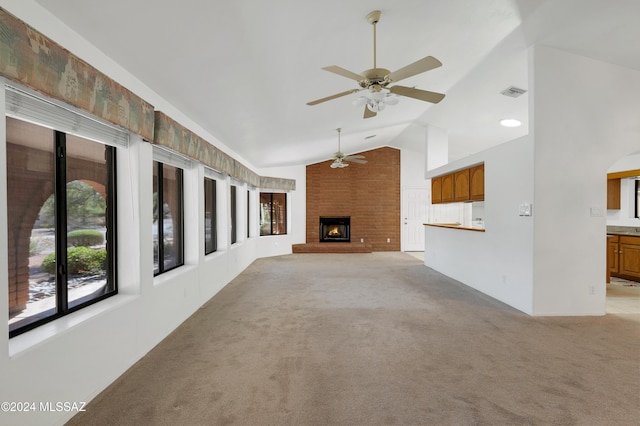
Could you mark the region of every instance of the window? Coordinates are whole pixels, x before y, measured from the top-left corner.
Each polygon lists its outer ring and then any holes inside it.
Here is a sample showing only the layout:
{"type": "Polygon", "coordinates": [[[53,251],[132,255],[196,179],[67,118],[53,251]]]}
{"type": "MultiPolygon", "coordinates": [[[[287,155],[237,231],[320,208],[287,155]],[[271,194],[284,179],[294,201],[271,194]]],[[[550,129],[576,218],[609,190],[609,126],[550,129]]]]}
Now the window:
{"type": "Polygon", "coordinates": [[[237,243],[237,219],[236,214],[237,216],[236,195],[236,186],[232,185],[231,188],[230,199],[231,231],[231,244],[237,243]]]}
{"type": "Polygon", "coordinates": [[[286,202],[286,193],[264,193],[260,192],[260,235],[279,235],[287,233],[286,202]]]}
{"type": "Polygon", "coordinates": [[[12,337],[117,293],[116,276],[116,173],[115,160],[116,148],[84,138],[7,116],[6,123],[8,251],[9,267],[9,332],[12,337]]]}
{"type": "Polygon", "coordinates": [[[635,216],[636,218],[640,218],[640,177],[637,177],[635,181],[635,216]]]}
{"type": "Polygon", "coordinates": [[[217,249],[216,209],[216,180],[204,177],[204,229],[205,251],[205,255],[216,251],[217,249]]]}
{"type": "Polygon", "coordinates": [[[153,235],[154,257],[154,276],[184,265],[183,216],[183,170],[154,160],[153,169],[153,235]]]}

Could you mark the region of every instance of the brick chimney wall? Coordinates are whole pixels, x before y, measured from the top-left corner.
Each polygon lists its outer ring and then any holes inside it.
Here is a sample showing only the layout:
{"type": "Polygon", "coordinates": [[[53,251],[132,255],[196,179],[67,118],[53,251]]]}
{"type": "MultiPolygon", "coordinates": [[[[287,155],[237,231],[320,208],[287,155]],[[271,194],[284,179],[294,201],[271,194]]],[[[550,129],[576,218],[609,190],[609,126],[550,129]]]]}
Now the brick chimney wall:
{"type": "Polygon", "coordinates": [[[393,148],[385,147],[360,153],[366,157],[367,164],[350,163],[349,167],[330,169],[331,160],[306,166],[306,207],[307,211],[306,224],[306,243],[319,243],[319,216],[351,216],[351,244],[360,243],[361,239],[372,246],[372,251],[400,251],[400,150],[393,148]]]}

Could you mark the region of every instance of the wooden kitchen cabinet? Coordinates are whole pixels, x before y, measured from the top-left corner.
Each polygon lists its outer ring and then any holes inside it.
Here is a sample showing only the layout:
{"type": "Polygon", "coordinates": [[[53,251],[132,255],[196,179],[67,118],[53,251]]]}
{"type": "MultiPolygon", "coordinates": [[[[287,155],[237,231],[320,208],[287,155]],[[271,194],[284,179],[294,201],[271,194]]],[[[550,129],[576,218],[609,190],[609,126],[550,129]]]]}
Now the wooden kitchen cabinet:
{"type": "Polygon", "coordinates": [[[441,197],[441,202],[445,203],[454,201],[454,175],[455,174],[452,173],[442,176],[441,197]]]}
{"type": "Polygon", "coordinates": [[[640,237],[630,236],[625,236],[621,235],[619,238],[618,255],[619,253],[619,270],[618,274],[623,277],[632,277],[637,280],[640,279],[640,237]]]}
{"type": "Polygon", "coordinates": [[[469,169],[464,169],[454,173],[454,201],[469,201],[469,188],[470,190],[469,181],[469,169]]]}
{"type": "Polygon", "coordinates": [[[612,209],[619,210],[621,207],[621,178],[609,178],[607,181],[607,209],[612,209]]]}
{"type": "Polygon", "coordinates": [[[470,192],[469,196],[470,200],[475,201],[484,201],[484,164],[479,165],[469,169],[470,192]]]}
{"type": "Polygon", "coordinates": [[[438,176],[431,178],[432,204],[457,202],[476,201],[484,201],[484,163],[479,165],[449,173],[449,174],[438,176]]]}
{"type": "Polygon", "coordinates": [[[608,237],[607,250],[607,264],[609,275],[636,281],[640,281],[640,236],[624,235],[614,235],[608,237]]]}
{"type": "Polygon", "coordinates": [[[431,199],[432,204],[437,204],[442,202],[442,177],[440,176],[431,179],[431,193],[432,201],[431,199]]]}
{"type": "Polygon", "coordinates": [[[607,278],[606,283],[610,282],[610,276],[618,274],[618,262],[619,256],[618,254],[619,236],[615,235],[608,235],[607,238],[607,278]]]}

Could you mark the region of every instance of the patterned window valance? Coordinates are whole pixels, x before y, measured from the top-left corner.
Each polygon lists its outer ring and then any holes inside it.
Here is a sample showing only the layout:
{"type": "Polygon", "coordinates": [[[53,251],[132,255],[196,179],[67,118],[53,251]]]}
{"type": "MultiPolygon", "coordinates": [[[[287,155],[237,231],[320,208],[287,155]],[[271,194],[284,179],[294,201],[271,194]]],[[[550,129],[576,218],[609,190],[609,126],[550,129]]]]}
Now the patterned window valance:
{"type": "Polygon", "coordinates": [[[262,189],[290,190],[296,190],[296,181],[291,179],[287,179],[271,177],[260,177],[260,182],[259,187],[262,189]]]}
{"type": "Polygon", "coordinates": [[[1,75],[48,96],[68,103],[109,122],[122,127],[148,140],[153,140],[153,106],[95,69],[0,7],[0,75],[1,75]]]}
{"type": "Polygon", "coordinates": [[[295,180],[281,178],[261,177],[228,155],[160,111],[155,111],[155,135],[153,143],[164,146],[196,160],[205,165],[234,177],[251,185],[267,189],[295,190],[295,180]]]}

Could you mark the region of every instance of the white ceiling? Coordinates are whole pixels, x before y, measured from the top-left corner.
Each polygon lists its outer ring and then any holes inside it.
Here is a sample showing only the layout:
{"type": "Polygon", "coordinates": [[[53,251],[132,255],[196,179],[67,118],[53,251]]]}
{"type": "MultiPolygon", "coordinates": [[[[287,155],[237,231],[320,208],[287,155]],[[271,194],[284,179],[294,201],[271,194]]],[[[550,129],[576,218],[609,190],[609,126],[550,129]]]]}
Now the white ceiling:
{"type": "Polygon", "coordinates": [[[178,0],[35,0],[41,5],[151,88],[156,93],[257,168],[312,163],[329,159],[337,147],[336,127],[342,127],[342,151],[353,153],[385,145],[423,150],[425,125],[434,125],[448,130],[451,161],[527,133],[527,94],[514,100],[498,93],[512,84],[527,90],[527,48],[538,42],[640,71],[640,0],[396,0],[392,2],[376,0],[236,0],[228,1],[178,0]],[[333,64],[358,73],[373,67],[373,29],[364,17],[376,8],[383,12],[377,28],[377,66],[393,71],[428,55],[437,57],[444,66],[405,80],[400,84],[448,94],[437,106],[405,97],[370,119],[362,119],[363,109],[351,104],[355,94],[314,106],[306,106],[306,102],[358,87],[356,82],[320,69],[333,64]],[[497,120],[506,117],[520,118],[525,124],[516,130],[500,127],[497,120]]]}

